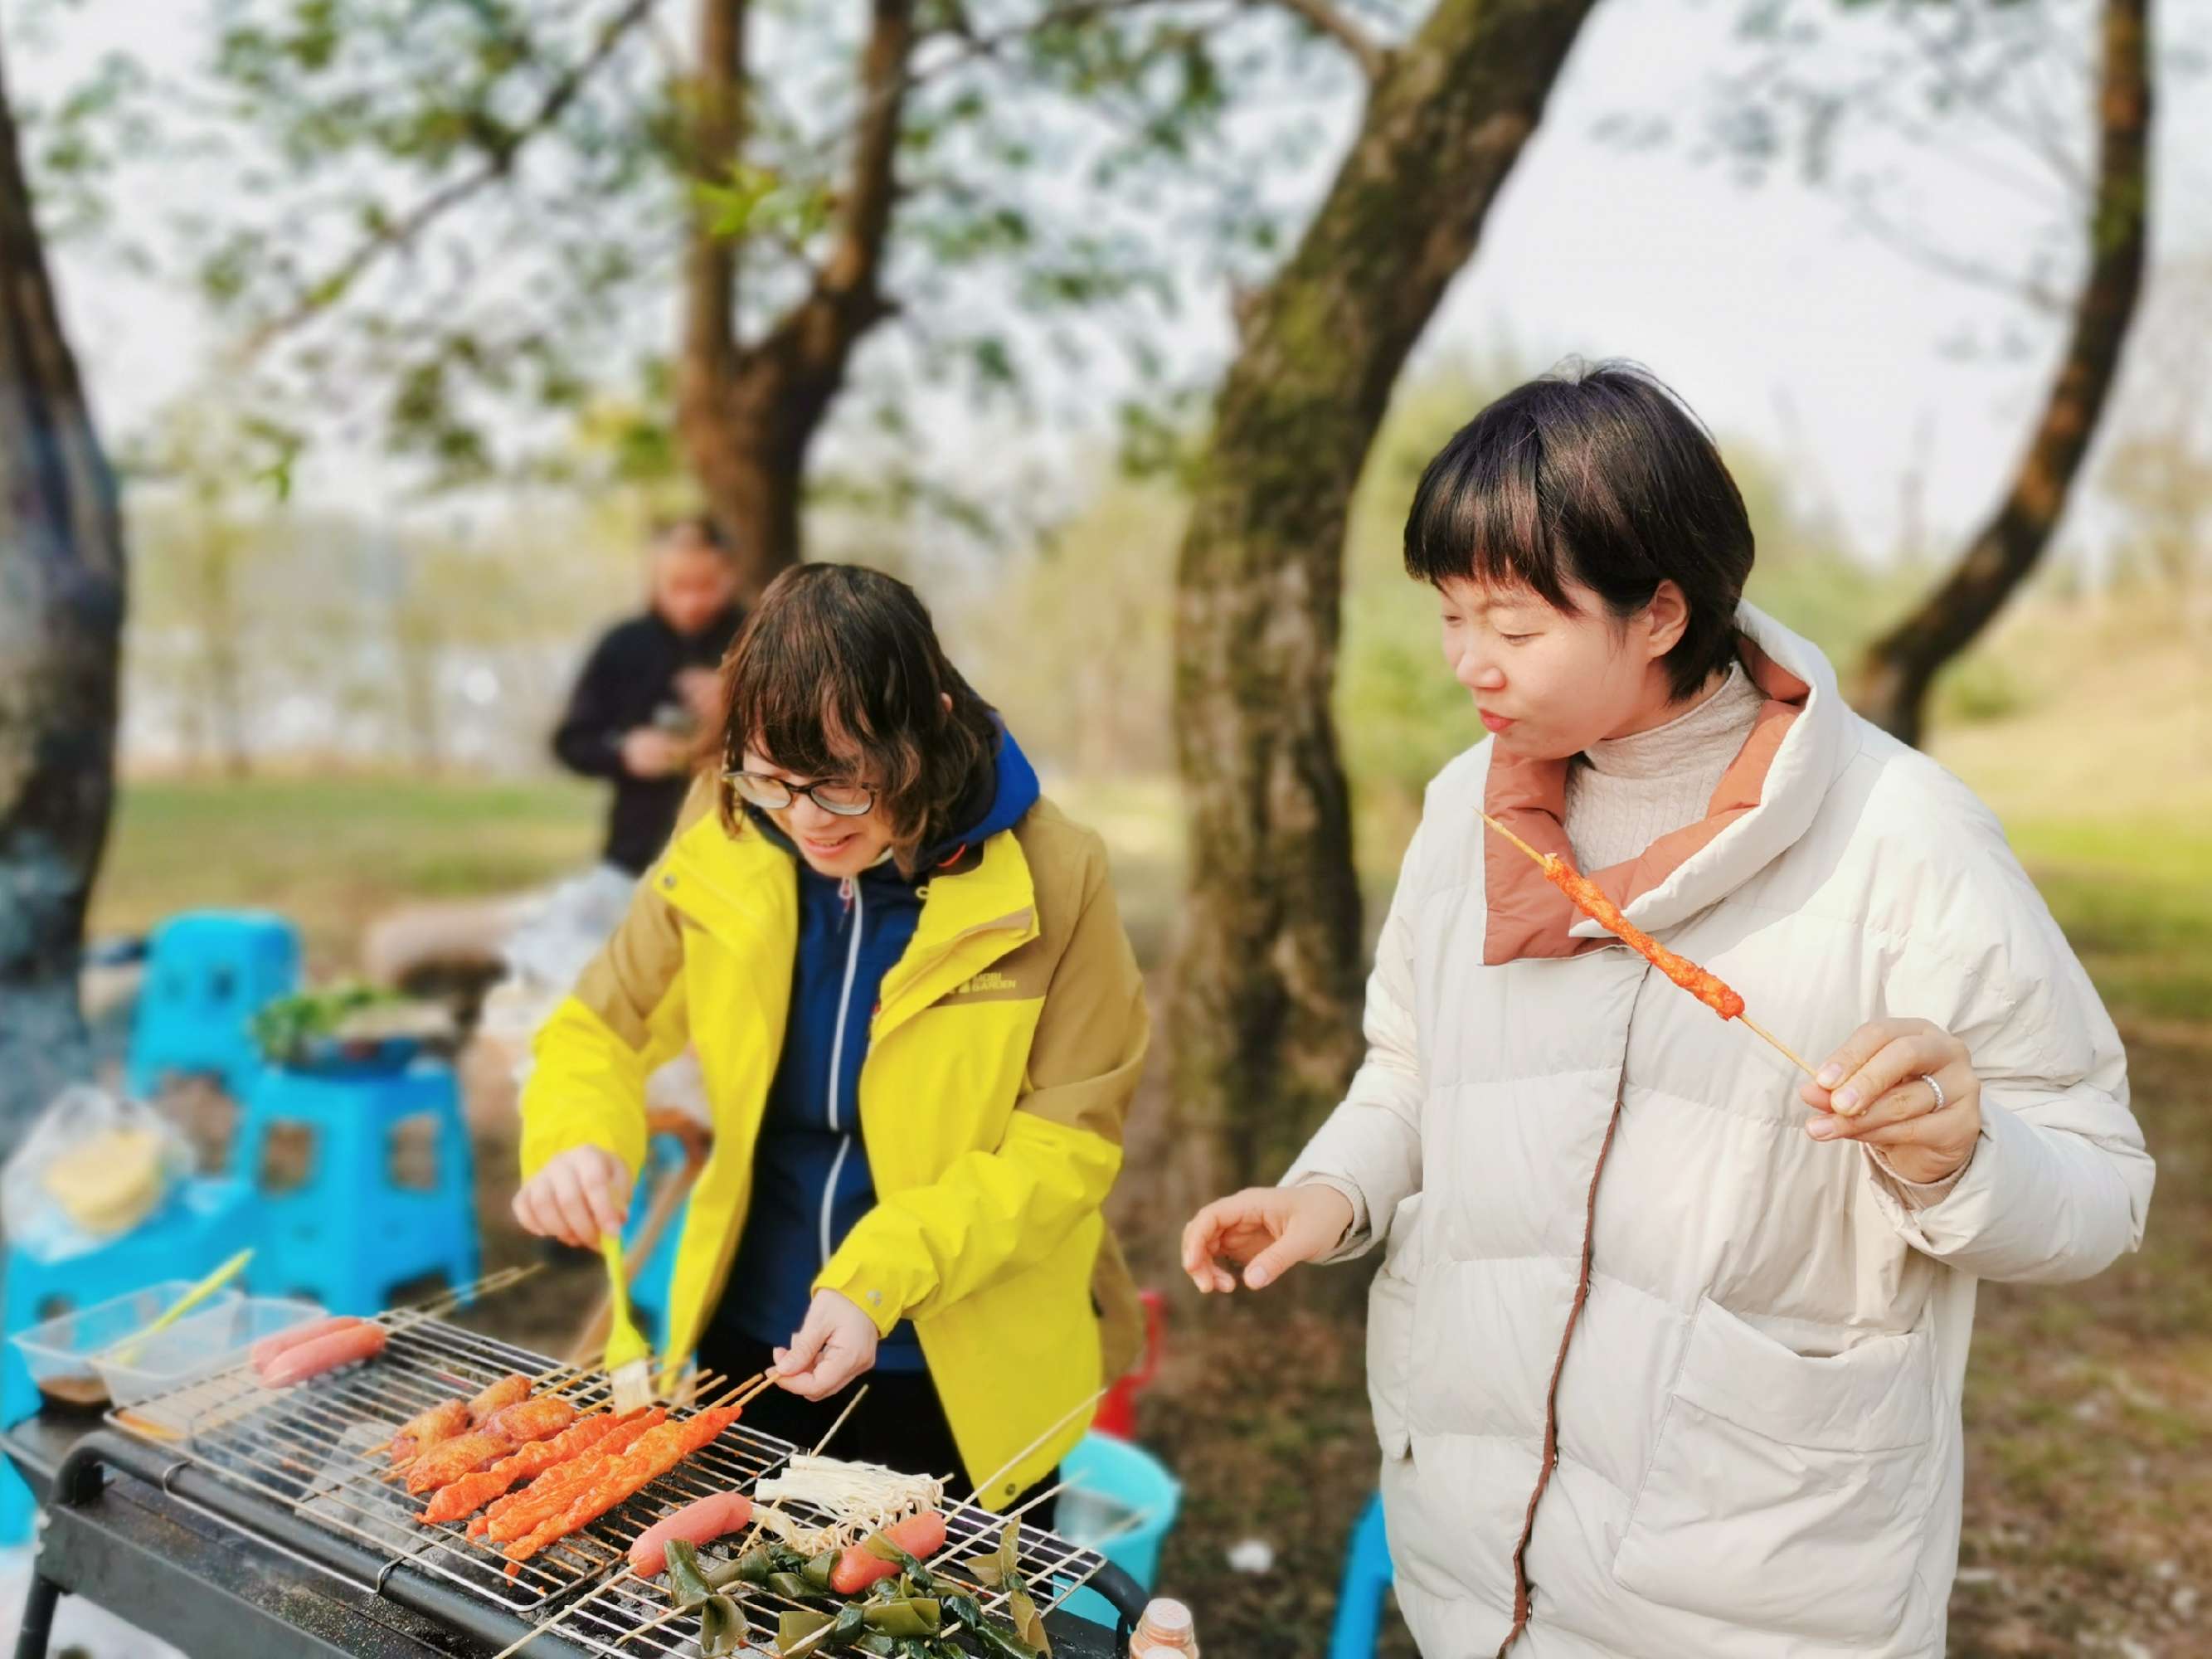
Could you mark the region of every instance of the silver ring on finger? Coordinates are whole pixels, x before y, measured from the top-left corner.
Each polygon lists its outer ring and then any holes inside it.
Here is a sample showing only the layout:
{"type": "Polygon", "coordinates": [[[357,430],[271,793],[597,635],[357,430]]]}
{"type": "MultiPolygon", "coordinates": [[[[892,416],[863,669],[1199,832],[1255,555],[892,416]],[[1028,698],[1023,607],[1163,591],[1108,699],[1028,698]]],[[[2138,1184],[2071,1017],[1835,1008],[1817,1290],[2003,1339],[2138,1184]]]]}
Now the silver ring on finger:
{"type": "Polygon", "coordinates": [[[1946,1094],[1940,1083],[1935,1076],[1929,1075],[1923,1079],[1930,1087],[1933,1096],[1933,1102],[1929,1110],[1931,1114],[1942,1109],[1948,1103],[1946,1094]]]}

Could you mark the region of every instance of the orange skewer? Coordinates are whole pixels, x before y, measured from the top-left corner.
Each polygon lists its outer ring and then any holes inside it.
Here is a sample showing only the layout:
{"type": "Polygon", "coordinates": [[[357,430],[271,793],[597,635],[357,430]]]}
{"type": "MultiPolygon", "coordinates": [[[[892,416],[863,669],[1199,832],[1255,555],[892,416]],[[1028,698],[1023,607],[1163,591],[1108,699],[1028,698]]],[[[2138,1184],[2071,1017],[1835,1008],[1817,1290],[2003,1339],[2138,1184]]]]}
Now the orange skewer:
{"type": "Polygon", "coordinates": [[[1668,978],[1710,1007],[1723,1019],[1736,1019],[1810,1077],[1814,1070],[1797,1054],[1746,1015],[1743,999],[1717,975],[1662,945],[1628,921],[1612,900],[1563,857],[1541,853],[1486,812],[1480,813],[1486,825],[1534,861],[1547,878],[1580,910],[1624,940],[1668,978]]]}

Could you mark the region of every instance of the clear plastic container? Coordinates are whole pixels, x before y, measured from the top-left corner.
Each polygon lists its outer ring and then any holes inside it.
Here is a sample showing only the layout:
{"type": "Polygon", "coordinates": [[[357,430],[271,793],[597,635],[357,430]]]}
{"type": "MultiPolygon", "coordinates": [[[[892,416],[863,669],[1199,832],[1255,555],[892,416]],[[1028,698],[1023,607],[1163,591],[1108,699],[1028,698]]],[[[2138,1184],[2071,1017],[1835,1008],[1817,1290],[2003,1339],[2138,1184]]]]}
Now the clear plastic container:
{"type": "Polygon", "coordinates": [[[202,1380],[244,1360],[252,1344],[290,1328],[325,1316],[325,1310],[313,1301],[247,1297],[196,1310],[139,1345],[124,1360],[112,1357],[94,1361],[115,1406],[127,1407],[202,1380]]]}
{"type": "MultiPolygon", "coordinates": [[[[153,1322],[194,1287],[196,1281],[179,1279],[162,1282],[60,1316],[29,1328],[9,1339],[22,1356],[33,1382],[51,1400],[77,1407],[99,1407],[109,1403],[112,1384],[100,1370],[98,1358],[153,1322]]],[[[227,1288],[214,1294],[203,1311],[219,1312],[245,1299],[237,1290],[227,1288]]],[[[178,1322],[180,1326],[200,1316],[198,1311],[178,1322]]]]}

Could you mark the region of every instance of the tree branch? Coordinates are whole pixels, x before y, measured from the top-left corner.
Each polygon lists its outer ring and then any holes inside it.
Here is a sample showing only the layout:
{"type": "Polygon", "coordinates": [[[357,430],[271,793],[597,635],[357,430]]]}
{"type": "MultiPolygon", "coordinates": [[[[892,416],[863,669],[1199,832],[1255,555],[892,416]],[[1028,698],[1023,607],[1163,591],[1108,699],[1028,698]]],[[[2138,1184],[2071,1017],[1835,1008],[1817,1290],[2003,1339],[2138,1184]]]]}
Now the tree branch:
{"type": "Polygon", "coordinates": [[[810,294],[783,315],[762,343],[758,354],[801,374],[817,390],[823,407],[842,374],[844,364],[857,338],[890,309],[878,287],[884,248],[898,192],[896,162],[906,92],[912,82],[910,59],[916,39],[913,0],[874,0],[872,25],[859,63],[862,91],[850,175],[839,199],[836,235],[810,294]]]}
{"type": "Polygon", "coordinates": [[[296,306],[253,331],[241,348],[240,357],[250,361],[277,338],[315,318],[385,257],[406,247],[449,210],[509,176],[519,152],[532,139],[555,125],[628,33],[647,18],[659,0],[630,0],[602,27],[591,49],[548,88],[535,108],[519,124],[488,135],[483,141],[484,159],[478,167],[442,187],[380,229],[307,289],[296,306]]]}
{"type": "MultiPolygon", "coordinates": [[[[2057,127],[2022,120],[1966,72],[1954,42],[1923,31],[1911,11],[1901,14],[1900,27],[1908,40],[1940,78],[1946,92],[2043,161],[2076,201],[2087,193],[2091,183],[2081,164],[2057,142],[2057,127]]],[[[2014,53],[2008,78],[2015,77],[2023,67],[2014,53]]]]}
{"type": "Polygon", "coordinates": [[[1290,12],[1305,22],[1313,31],[1334,40],[1349,52],[1370,82],[1376,82],[1388,71],[1393,58],[1392,49],[1370,33],[1364,27],[1337,9],[1329,0],[1248,0],[1248,3],[1268,4],[1290,12]]]}
{"type": "MultiPolygon", "coordinates": [[[[685,377],[699,380],[684,392],[713,401],[726,386],[736,363],[736,247],[715,232],[708,207],[695,203],[686,246],[684,276],[682,350],[685,377]]],[[[700,44],[688,169],[695,181],[709,182],[724,176],[738,155],[744,123],[743,100],[748,9],[745,0],[700,0],[700,44]]]]}
{"type": "Polygon", "coordinates": [[[1938,672],[1974,640],[2037,565],[2048,545],[2107,403],[2141,293],[2148,236],[2148,161],[2153,121],[2149,0],[2104,0],[2100,25],[2101,64],[2093,100],[2098,143],[2094,191],[2082,205],[2082,228],[2089,270],[2075,304],[2065,347],[2029,442],[2004,497],[1945,580],[1909,616],[1867,648],[1852,702],[1871,720],[1908,744],[1920,741],[1926,696],[1938,672]]]}
{"type": "Polygon", "coordinates": [[[823,285],[834,293],[848,295],[874,287],[896,195],[895,163],[915,32],[912,0],[876,0],[872,27],[860,63],[865,105],[856,137],[851,180],[844,198],[841,234],[823,267],[823,285]]]}
{"type": "Polygon", "coordinates": [[[2002,294],[2046,316],[2063,317],[2071,308],[2066,298],[2030,276],[2014,274],[1942,248],[1931,239],[1881,212],[1867,192],[1861,191],[1846,198],[1854,223],[1903,257],[1932,272],[1958,282],[2002,294]]]}

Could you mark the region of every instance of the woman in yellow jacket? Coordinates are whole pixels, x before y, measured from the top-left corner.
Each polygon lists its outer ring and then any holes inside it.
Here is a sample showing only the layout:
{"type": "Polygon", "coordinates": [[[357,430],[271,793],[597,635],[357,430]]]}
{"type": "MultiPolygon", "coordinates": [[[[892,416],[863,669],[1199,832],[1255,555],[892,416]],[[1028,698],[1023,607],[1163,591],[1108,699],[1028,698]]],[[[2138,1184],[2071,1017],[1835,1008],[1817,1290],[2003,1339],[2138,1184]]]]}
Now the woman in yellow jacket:
{"type": "Polygon", "coordinates": [[[870,1392],[836,1439],[841,1454],[920,1473],[996,1478],[980,1500],[1002,1508],[1042,1483],[1088,1425],[1081,1412],[1001,1474],[1001,1468],[1129,1364],[1139,1329],[1133,1287],[1100,1209],[1120,1166],[1122,1122],[1147,1040],[1142,982],[1115,907],[1101,842],[1041,798],[1034,772],[1001,721],[946,659],[921,600],[901,581],[858,567],[815,563],[787,572],[765,593],[726,659],[723,770],[711,812],[698,800],[639,886],[625,921],[540,1034],[526,1094],[519,1218],[529,1231],[586,1248],[620,1226],[645,1142],[644,1079],[688,1042],[696,1050],[713,1114],[713,1149],[692,1192],[671,1284],[666,1362],[698,1361],[737,1376],[775,1366],[781,1384],[748,1412],[751,1425],[803,1443],[819,1437],[866,1375],[870,1392]]]}

